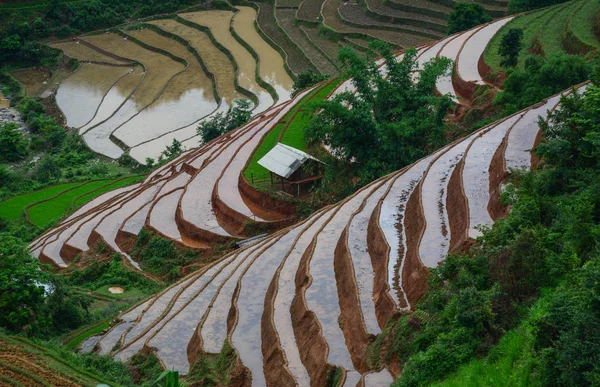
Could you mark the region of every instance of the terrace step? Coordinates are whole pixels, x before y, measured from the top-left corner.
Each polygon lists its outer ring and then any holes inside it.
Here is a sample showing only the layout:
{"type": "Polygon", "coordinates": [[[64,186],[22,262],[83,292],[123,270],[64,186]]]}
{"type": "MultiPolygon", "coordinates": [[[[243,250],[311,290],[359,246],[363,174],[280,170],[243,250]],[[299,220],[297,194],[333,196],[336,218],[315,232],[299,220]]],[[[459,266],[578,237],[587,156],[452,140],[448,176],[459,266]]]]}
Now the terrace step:
{"type": "Polygon", "coordinates": [[[253,3],[259,10],[257,19],[259,27],[264,35],[277,47],[286,54],[286,62],[289,67],[294,73],[298,74],[310,69],[315,69],[313,64],[306,58],[302,52],[278,26],[275,16],[275,10],[271,4],[264,2],[257,3],[253,3]]]}
{"type": "Polygon", "coordinates": [[[332,75],[337,75],[338,71],[322,53],[315,47],[311,43],[303,33],[301,29],[294,24],[295,10],[289,9],[275,9],[275,16],[278,22],[281,27],[289,37],[300,49],[313,64],[321,74],[332,75]]]}

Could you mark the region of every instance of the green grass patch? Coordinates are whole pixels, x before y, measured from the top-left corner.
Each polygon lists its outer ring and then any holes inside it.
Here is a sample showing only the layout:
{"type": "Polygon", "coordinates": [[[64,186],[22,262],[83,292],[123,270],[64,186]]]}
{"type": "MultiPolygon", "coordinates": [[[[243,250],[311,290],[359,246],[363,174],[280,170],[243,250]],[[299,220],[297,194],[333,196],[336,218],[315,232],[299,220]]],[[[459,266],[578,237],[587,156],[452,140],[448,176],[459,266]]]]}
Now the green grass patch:
{"type": "Polygon", "coordinates": [[[600,2],[596,0],[588,0],[584,6],[572,17],[570,27],[574,34],[583,42],[590,46],[600,48],[600,43],[593,32],[593,20],[594,16],[600,9],[600,2]]]}
{"type": "Polygon", "coordinates": [[[581,1],[573,1],[569,5],[558,12],[550,19],[546,21],[543,28],[540,32],[540,40],[542,44],[545,56],[548,57],[564,52],[562,41],[562,34],[569,20],[581,4],[581,1]]]}
{"type": "Polygon", "coordinates": [[[279,138],[282,137],[281,142],[301,150],[305,150],[306,146],[304,135],[304,128],[310,119],[311,114],[305,114],[301,111],[310,111],[310,105],[314,102],[322,101],[328,96],[341,81],[338,79],[315,90],[305,96],[294,108],[290,110],[282,120],[280,124],[276,125],[265,137],[253,155],[251,160],[244,171],[244,175],[248,182],[264,180],[269,179],[269,172],[263,167],[258,164],[258,161],[272,149],[279,142],[279,138]]]}
{"type": "Polygon", "coordinates": [[[84,204],[105,193],[113,190],[119,188],[138,182],[144,179],[147,176],[135,176],[116,181],[110,185],[102,187],[96,191],[87,194],[75,199],[73,205],[75,209],[78,208],[84,204]]]}
{"type": "MultiPolygon", "coordinates": [[[[281,142],[285,144],[304,151],[306,150],[306,145],[304,128],[308,125],[313,115],[315,108],[309,103],[302,108],[290,123],[285,131],[281,142]]],[[[316,95],[309,101],[312,102],[317,102],[325,100],[328,96],[341,82],[341,80],[336,80],[318,91],[316,95]]]]}
{"type": "MultiPolygon", "coordinates": [[[[484,60],[492,69],[497,70],[503,69],[500,65],[502,58],[498,53],[502,37],[511,29],[515,28],[522,29],[524,34],[523,39],[523,45],[519,57],[519,65],[522,65],[530,47],[537,38],[541,38],[541,33],[545,28],[546,24],[550,23],[554,16],[559,13],[563,13],[570,3],[560,4],[554,7],[532,12],[514,19],[501,28],[499,32],[491,39],[484,52],[484,60]]],[[[554,37],[549,37],[557,40],[560,45],[560,32],[554,37]]],[[[557,28],[563,28],[563,25],[557,28]]]]}
{"type": "Polygon", "coordinates": [[[0,217],[9,220],[15,220],[22,214],[25,208],[40,201],[50,198],[69,189],[77,187],[83,184],[82,182],[76,182],[72,183],[65,183],[52,186],[36,191],[22,195],[17,196],[0,202],[0,217]]]}
{"type": "Polygon", "coordinates": [[[65,343],[66,347],[75,351],[83,341],[90,337],[98,334],[106,329],[110,328],[110,321],[107,321],[102,324],[96,326],[92,326],[89,330],[86,330],[65,343]]]}
{"type": "Polygon", "coordinates": [[[76,188],[63,193],[59,196],[53,199],[39,203],[27,209],[30,221],[37,226],[43,227],[56,220],[62,217],[65,213],[72,205],[74,199],[80,196],[93,191],[99,188],[110,184],[114,182],[114,180],[101,180],[97,181],[92,181],[76,188]]]}

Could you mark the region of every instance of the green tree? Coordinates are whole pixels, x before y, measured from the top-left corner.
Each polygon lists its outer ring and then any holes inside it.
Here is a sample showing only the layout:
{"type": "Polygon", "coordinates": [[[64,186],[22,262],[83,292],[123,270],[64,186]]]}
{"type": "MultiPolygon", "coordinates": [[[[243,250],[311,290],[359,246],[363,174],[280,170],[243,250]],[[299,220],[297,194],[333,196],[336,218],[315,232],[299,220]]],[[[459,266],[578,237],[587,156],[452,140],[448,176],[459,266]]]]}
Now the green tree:
{"type": "Polygon", "coordinates": [[[314,85],[328,78],[328,76],[319,74],[314,72],[314,71],[309,69],[298,74],[296,81],[294,82],[292,96],[294,96],[301,91],[314,85]]]}
{"type": "Polygon", "coordinates": [[[523,68],[510,69],[507,77],[503,84],[503,91],[494,99],[494,104],[504,106],[504,114],[510,114],[532,105],[571,86],[582,82],[590,78],[592,71],[591,65],[581,56],[562,54],[558,54],[547,58],[534,55],[528,55],[524,62],[523,68]]]}
{"type": "Polygon", "coordinates": [[[197,132],[202,139],[204,143],[208,142],[230,131],[231,130],[241,126],[250,120],[251,114],[252,102],[244,99],[233,100],[234,104],[226,113],[218,113],[210,119],[205,120],[198,125],[197,132]]]}
{"type": "Polygon", "coordinates": [[[0,236],[0,326],[14,332],[18,332],[22,330],[28,325],[34,322],[43,308],[45,293],[43,285],[48,279],[45,273],[39,269],[38,261],[32,258],[26,247],[19,239],[8,236],[0,236]]]}
{"type": "Polygon", "coordinates": [[[334,99],[319,104],[320,113],[314,117],[305,131],[308,142],[314,144],[326,144],[338,159],[350,164],[361,181],[366,183],[382,175],[399,169],[424,156],[443,143],[444,117],[453,103],[448,96],[437,97],[435,86],[437,78],[447,72],[452,62],[445,58],[437,58],[425,64],[417,83],[412,78],[417,67],[416,50],[408,50],[401,61],[397,60],[389,46],[382,42],[374,42],[371,47],[385,59],[389,76],[384,76],[373,61],[366,61],[350,49],[341,49],[339,58],[345,70],[344,76],[352,80],[357,90],[338,94],[334,99]]]}
{"type": "Polygon", "coordinates": [[[3,149],[0,153],[0,161],[5,162],[13,162],[21,160],[27,156],[27,141],[21,132],[18,131],[16,123],[6,123],[0,126],[0,149],[3,149]]]}
{"type": "Polygon", "coordinates": [[[161,154],[170,160],[178,156],[183,150],[181,142],[174,138],[171,145],[167,145],[165,150],[161,154]]]}
{"type": "Polygon", "coordinates": [[[15,34],[15,35],[8,36],[2,39],[1,44],[0,42],[0,47],[2,50],[11,51],[16,51],[20,49],[21,45],[21,40],[19,36],[15,34]]]}
{"type": "Polygon", "coordinates": [[[501,65],[504,67],[513,67],[517,66],[519,53],[522,47],[523,34],[523,30],[519,28],[512,28],[502,37],[498,52],[498,53],[502,58],[501,65]]]}
{"type": "Polygon", "coordinates": [[[62,175],[62,171],[60,167],[57,162],[55,157],[50,155],[46,155],[40,159],[36,168],[35,173],[35,178],[39,181],[45,183],[56,180],[60,179],[62,175]]]}
{"type": "Polygon", "coordinates": [[[467,30],[484,23],[491,21],[492,19],[486,12],[482,5],[474,3],[455,2],[454,9],[450,14],[448,22],[448,33],[451,34],[467,30]]]}

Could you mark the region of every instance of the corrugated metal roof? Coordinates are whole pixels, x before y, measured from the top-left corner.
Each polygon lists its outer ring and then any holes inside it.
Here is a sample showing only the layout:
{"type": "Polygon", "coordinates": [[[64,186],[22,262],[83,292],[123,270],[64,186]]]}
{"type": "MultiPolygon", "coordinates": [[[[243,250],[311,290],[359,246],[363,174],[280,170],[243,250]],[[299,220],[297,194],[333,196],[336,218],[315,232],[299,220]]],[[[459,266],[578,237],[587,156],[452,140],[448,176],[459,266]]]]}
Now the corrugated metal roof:
{"type": "Polygon", "coordinates": [[[281,143],[277,143],[277,145],[258,161],[258,164],[264,167],[275,174],[284,178],[288,178],[304,164],[307,160],[311,159],[321,163],[321,161],[306,153],[297,149],[281,143]]]}

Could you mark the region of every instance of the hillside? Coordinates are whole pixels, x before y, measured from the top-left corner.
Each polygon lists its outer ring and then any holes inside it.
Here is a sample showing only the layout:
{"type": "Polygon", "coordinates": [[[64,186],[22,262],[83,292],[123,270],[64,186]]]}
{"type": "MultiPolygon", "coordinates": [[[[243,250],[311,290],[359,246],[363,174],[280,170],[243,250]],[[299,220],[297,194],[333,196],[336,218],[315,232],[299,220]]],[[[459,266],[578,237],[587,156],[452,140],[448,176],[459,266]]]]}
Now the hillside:
{"type": "Polygon", "coordinates": [[[7,95],[19,90],[24,125],[50,145],[20,144],[21,160],[2,166],[3,195],[21,181],[23,193],[0,202],[3,306],[12,310],[1,317],[0,353],[14,360],[1,362],[2,382],[12,385],[119,385],[149,385],[163,369],[177,371],[190,385],[289,386],[550,385],[594,385],[599,373],[594,361],[598,354],[598,228],[600,223],[598,177],[598,91],[599,3],[595,0],[577,0],[506,17],[507,2],[485,1],[485,11],[498,19],[446,36],[450,3],[396,0],[353,2],[276,0],[273,4],[221,5],[216,9],[180,8],[137,20],[123,19],[119,27],[50,43],[66,57],[49,82],[31,86],[32,94],[52,98],[28,99],[25,87],[12,85],[7,95]],[[279,141],[323,158],[323,181],[300,198],[279,191],[258,161],[279,141]],[[214,125],[241,97],[251,101],[247,122],[205,143],[198,124],[214,125]],[[71,132],[52,145],[57,123],[44,114],[54,103],[71,132]],[[330,76],[292,95],[306,68],[330,76]],[[85,163],[97,163],[88,148],[114,160],[101,178],[85,163]],[[20,270],[21,281],[12,281],[12,270],[20,270]],[[56,159],[43,169],[34,163],[56,159]],[[75,347],[92,354],[73,355],[75,347]],[[372,43],[379,38],[395,46],[372,43]]]}

